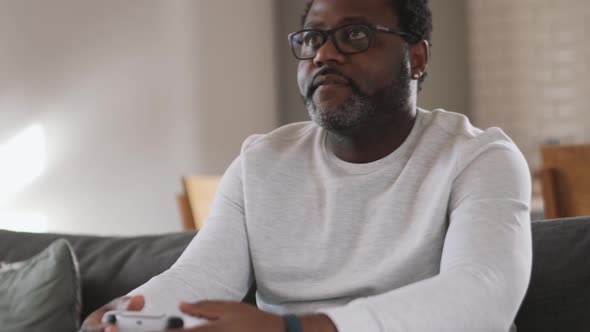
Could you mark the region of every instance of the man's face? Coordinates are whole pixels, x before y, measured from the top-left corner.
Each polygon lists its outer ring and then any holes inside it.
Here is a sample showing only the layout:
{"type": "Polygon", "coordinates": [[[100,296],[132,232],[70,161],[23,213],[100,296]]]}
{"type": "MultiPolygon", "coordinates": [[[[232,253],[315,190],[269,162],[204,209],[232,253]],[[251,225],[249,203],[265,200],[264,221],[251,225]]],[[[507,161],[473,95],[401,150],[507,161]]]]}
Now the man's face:
{"type": "MultiPolygon", "coordinates": [[[[314,59],[300,61],[298,69],[298,82],[300,91],[312,120],[328,130],[345,133],[369,129],[386,121],[394,120],[401,110],[409,104],[410,94],[410,67],[408,57],[408,46],[402,38],[396,35],[374,31],[371,47],[366,52],[349,55],[339,53],[330,38],[320,49],[314,59]]],[[[314,0],[303,28],[332,29],[351,23],[371,23],[399,29],[399,21],[395,14],[390,0],[314,0]]]]}

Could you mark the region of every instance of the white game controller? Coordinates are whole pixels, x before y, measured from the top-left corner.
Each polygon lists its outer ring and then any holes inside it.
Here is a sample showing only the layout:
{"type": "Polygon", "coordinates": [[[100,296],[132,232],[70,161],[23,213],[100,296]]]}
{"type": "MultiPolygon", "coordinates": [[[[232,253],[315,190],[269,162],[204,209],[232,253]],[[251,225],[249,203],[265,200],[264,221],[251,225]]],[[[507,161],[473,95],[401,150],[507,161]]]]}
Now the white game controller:
{"type": "Polygon", "coordinates": [[[136,332],[159,331],[167,329],[188,328],[199,326],[208,322],[206,319],[191,317],[182,318],[177,316],[171,316],[163,314],[159,315],[149,314],[139,312],[114,310],[106,312],[102,318],[102,323],[109,323],[115,325],[119,332],[136,332]]]}

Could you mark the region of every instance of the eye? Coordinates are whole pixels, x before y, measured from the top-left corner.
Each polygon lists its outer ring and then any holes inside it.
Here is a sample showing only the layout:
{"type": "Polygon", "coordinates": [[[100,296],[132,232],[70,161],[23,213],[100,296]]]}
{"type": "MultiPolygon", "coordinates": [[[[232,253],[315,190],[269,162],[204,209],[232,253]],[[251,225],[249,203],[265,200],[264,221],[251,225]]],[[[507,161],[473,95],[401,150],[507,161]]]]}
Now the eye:
{"type": "Polygon", "coordinates": [[[307,47],[314,48],[320,48],[323,43],[323,38],[322,34],[316,31],[308,31],[303,34],[302,40],[302,44],[307,47]]]}
{"type": "Polygon", "coordinates": [[[368,38],[368,33],[366,28],[364,27],[351,27],[347,29],[346,34],[348,40],[353,42],[356,41],[363,40],[368,38]]]}

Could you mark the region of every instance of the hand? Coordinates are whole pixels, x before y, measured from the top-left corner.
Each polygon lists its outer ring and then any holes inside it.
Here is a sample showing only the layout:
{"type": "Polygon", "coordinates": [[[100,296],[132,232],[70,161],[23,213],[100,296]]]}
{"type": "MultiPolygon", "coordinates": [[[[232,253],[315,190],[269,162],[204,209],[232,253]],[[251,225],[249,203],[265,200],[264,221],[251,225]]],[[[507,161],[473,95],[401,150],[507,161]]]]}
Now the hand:
{"type": "Polygon", "coordinates": [[[180,331],[193,332],[284,332],[285,330],[283,319],[281,316],[268,313],[260,310],[254,306],[236,302],[214,301],[205,301],[194,303],[180,303],[180,310],[185,313],[195,317],[208,319],[210,323],[193,328],[180,331]]]}
{"type": "Polygon", "coordinates": [[[102,323],[101,320],[103,316],[107,311],[114,310],[119,310],[138,311],[142,310],[145,304],[145,300],[143,296],[135,296],[131,297],[122,297],[114,300],[94,312],[87,317],[83,323],[80,332],[100,332],[105,331],[109,327],[108,332],[116,332],[117,330],[115,326],[108,324],[102,323]]]}

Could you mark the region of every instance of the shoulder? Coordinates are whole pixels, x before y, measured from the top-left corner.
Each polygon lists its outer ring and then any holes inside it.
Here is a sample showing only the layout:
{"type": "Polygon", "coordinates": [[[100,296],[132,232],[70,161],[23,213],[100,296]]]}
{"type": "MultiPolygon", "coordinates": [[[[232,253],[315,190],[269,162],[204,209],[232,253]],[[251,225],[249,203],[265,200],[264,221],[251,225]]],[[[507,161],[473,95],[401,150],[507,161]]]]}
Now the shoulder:
{"type": "Polygon", "coordinates": [[[487,155],[493,155],[496,162],[509,161],[512,163],[517,163],[528,167],[524,158],[521,152],[517,146],[503,130],[497,127],[493,127],[481,129],[473,125],[466,115],[437,109],[432,111],[420,110],[423,114],[421,124],[424,128],[424,132],[436,137],[442,141],[452,145],[452,149],[456,155],[456,163],[455,168],[458,173],[475,160],[487,155]]]}

